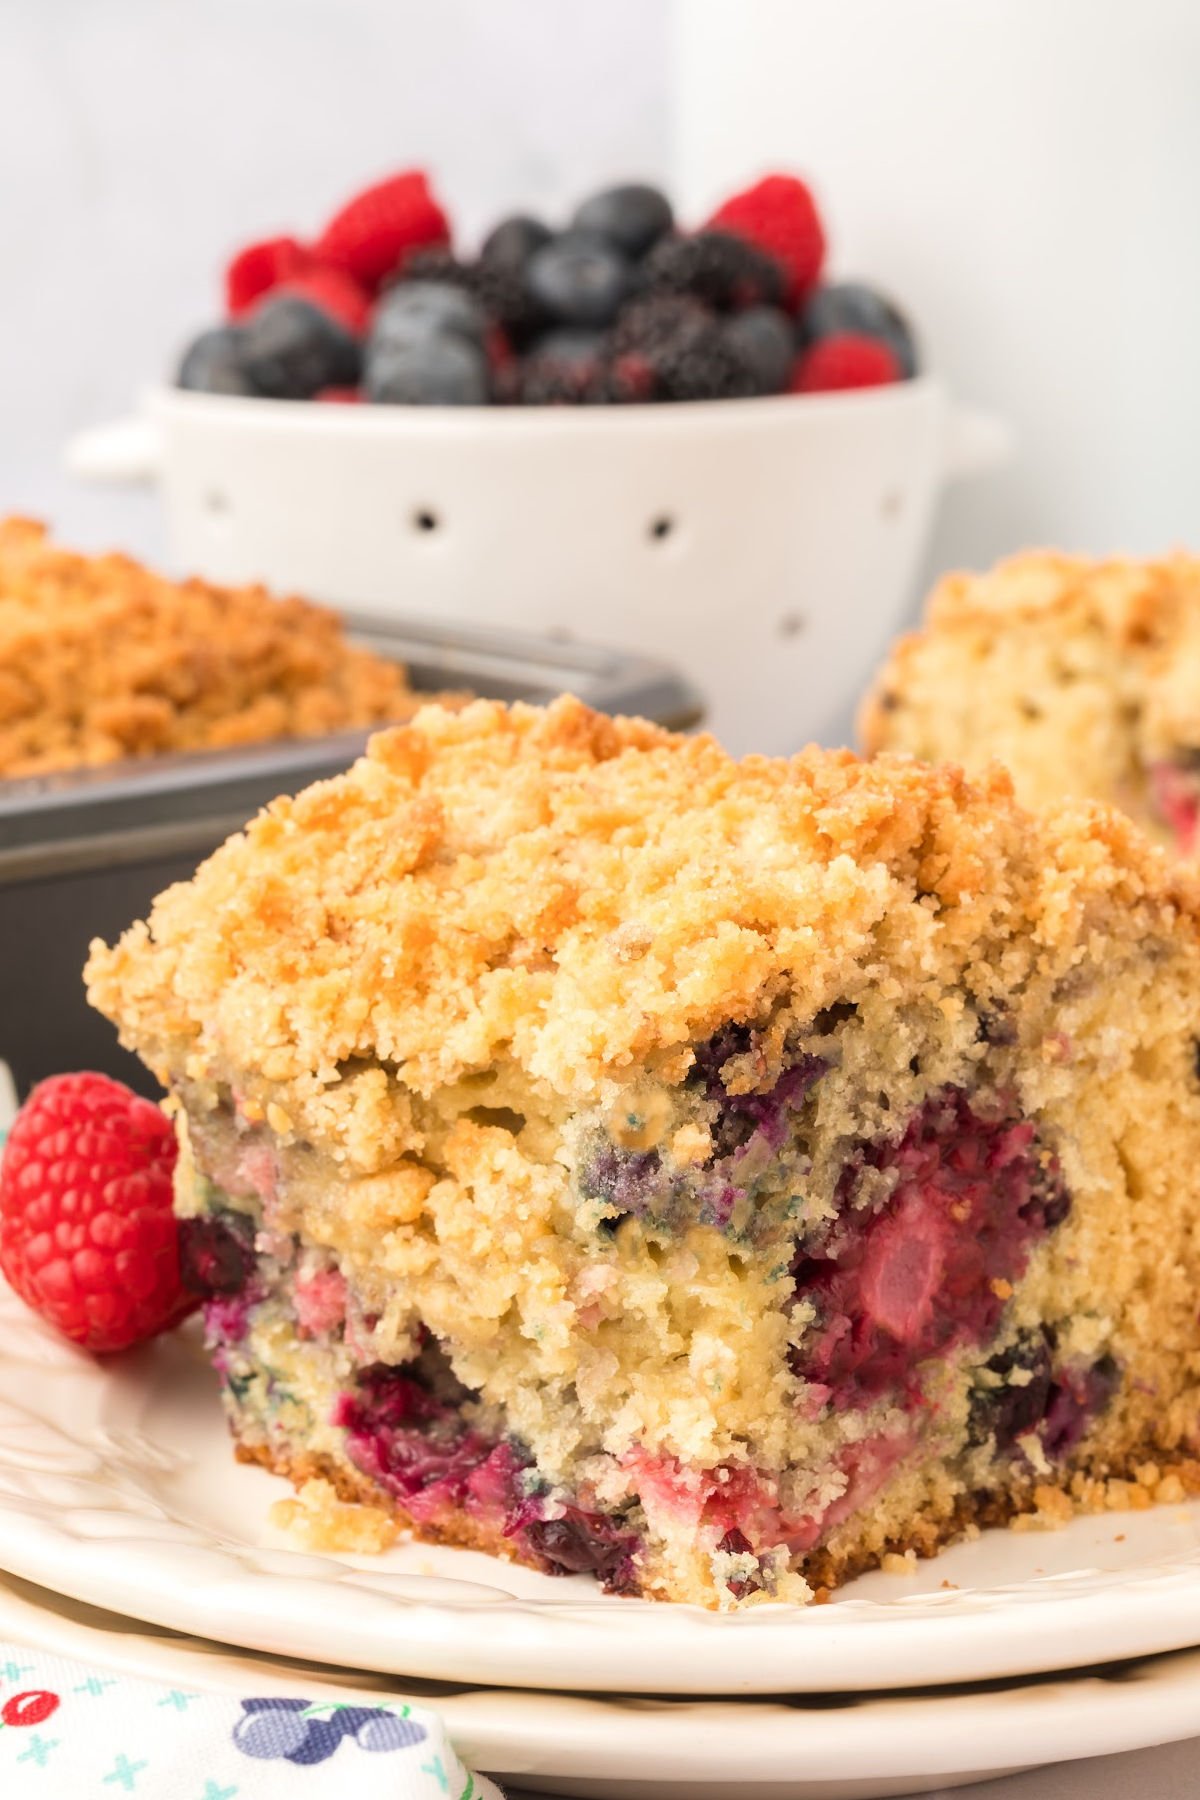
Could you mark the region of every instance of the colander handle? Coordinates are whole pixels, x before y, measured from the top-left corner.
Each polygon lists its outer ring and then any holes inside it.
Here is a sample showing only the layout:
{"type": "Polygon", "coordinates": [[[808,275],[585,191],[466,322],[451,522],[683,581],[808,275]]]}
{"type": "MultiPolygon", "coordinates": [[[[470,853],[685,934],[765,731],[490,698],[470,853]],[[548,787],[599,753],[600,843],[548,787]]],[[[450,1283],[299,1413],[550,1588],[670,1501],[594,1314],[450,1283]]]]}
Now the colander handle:
{"type": "Polygon", "coordinates": [[[161,446],[158,429],[151,420],[137,416],[131,416],[74,434],[66,443],[62,464],[69,475],[85,481],[109,485],[145,485],[156,480],[160,470],[161,446]]]}
{"type": "Polygon", "coordinates": [[[1009,425],[994,414],[963,407],[953,407],[948,422],[944,470],[945,478],[951,481],[991,472],[1011,463],[1015,452],[1015,437],[1009,425]]]}

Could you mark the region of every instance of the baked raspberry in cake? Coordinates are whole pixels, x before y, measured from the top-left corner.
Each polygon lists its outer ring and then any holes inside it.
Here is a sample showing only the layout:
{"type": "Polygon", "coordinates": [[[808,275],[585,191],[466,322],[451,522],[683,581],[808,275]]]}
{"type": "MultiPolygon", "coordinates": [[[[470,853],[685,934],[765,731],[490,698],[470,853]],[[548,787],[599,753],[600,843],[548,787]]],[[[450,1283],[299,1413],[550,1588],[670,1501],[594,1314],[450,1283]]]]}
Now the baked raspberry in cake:
{"type": "Polygon", "coordinates": [[[860,730],[867,751],[904,750],[930,761],[951,760],[978,772],[994,757],[1009,767],[1020,800],[1037,807],[1067,796],[1092,796],[1120,806],[1180,856],[1200,855],[1200,560],[1180,554],[1159,562],[1096,561],[1046,552],[1021,555],[981,575],[955,574],[942,581],[929,600],[923,629],[897,643],[861,711],[860,730]]]}
{"type": "Polygon", "coordinates": [[[566,698],[545,711],[480,702],[379,735],[349,773],[271,806],[112,947],[92,947],[90,996],[172,1091],[184,1139],[178,1193],[190,1277],[207,1291],[207,1330],[240,1456],[387,1511],[425,1537],[485,1548],[553,1573],[590,1572],[609,1589],[717,1607],[810,1596],[898,1551],[928,1552],[971,1525],[1030,1508],[1075,1478],[1119,1476],[1157,1453],[1187,1452],[1200,1410],[1200,1079],[1200,889],[1116,812],[1084,805],[1034,817],[1015,804],[1008,779],[839,752],[734,762],[713,742],[601,716],[566,698]]]}

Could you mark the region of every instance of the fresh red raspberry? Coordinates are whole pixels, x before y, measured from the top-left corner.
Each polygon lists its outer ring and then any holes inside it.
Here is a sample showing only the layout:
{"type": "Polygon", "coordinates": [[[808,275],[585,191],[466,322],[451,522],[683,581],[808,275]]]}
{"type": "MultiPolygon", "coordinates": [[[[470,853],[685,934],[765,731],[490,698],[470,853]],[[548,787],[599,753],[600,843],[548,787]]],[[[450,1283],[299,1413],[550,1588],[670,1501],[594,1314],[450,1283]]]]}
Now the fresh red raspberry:
{"type": "Polygon", "coordinates": [[[400,173],[359,193],[332,217],[313,249],[318,261],[346,272],[373,292],[386,276],[402,267],[409,256],[418,249],[450,243],[448,218],[430,191],[426,173],[414,170],[400,173]]]}
{"type": "Polygon", "coordinates": [[[358,282],[340,270],[329,267],[312,267],[286,280],[273,290],[271,298],[286,294],[302,297],[321,309],[356,337],[364,334],[369,323],[371,311],[371,301],[358,282]]]}
{"type": "Polygon", "coordinates": [[[171,1124],[157,1106],[102,1074],[85,1072],[51,1077],[34,1089],[15,1119],[0,1164],[0,1268],[22,1300],[67,1337],[98,1353],[123,1349],[175,1324],[198,1303],[181,1285],[177,1225],[172,1210],[172,1175],[177,1151],[171,1124]]]}
{"type": "Polygon", "coordinates": [[[880,340],[856,333],[839,333],[820,340],[808,348],[798,359],[793,369],[788,391],[795,393],[812,393],[873,387],[898,382],[902,377],[902,370],[893,352],[880,340]]]}
{"type": "Polygon", "coordinates": [[[784,268],[789,279],[784,303],[796,311],[819,279],[826,248],[824,231],[813,196],[805,183],[792,175],[772,174],[722,203],[708,222],[709,227],[736,233],[776,259],[784,268]]]}
{"type": "Polygon", "coordinates": [[[225,273],[226,312],[229,319],[238,320],[263,296],[291,277],[300,274],[310,263],[309,253],[297,240],[287,235],[252,244],[238,252],[227,266],[225,273]]]}

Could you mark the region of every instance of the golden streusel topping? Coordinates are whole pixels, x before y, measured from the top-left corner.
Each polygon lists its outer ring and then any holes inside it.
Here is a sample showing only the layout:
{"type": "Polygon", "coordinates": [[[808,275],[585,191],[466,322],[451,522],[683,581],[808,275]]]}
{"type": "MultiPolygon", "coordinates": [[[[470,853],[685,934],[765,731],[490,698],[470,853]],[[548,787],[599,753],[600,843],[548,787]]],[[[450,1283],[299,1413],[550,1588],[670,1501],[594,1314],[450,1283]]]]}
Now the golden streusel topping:
{"type": "Polygon", "coordinates": [[[56,547],[32,520],[0,521],[0,776],[16,777],[170,751],[212,748],[381,724],[410,716],[416,704],[399,666],[348,644],[336,614],[296,598],[274,599],[261,588],[224,589],[196,579],[174,584],[120,555],[87,557],[56,547]]]}
{"type": "Polygon", "coordinates": [[[710,737],[678,738],[640,720],[611,720],[566,697],[546,710],[476,701],[460,713],[427,706],[410,725],[379,735],[347,774],[275,803],[207,860],[192,881],[170,888],[113,949],[95,943],[88,968],[91,998],[153,1067],[175,1079],[271,1083],[284,1114],[352,1088],[351,1075],[377,1065],[420,1094],[506,1060],[529,1081],[574,1102],[646,1061],[666,1080],[679,1080],[692,1060],[685,1046],[729,1019],[750,1018],[786,994],[814,1012],[868,982],[891,987],[897,1003],[946,992],[968,967],[977,993],[1003,992],[1035,967],[1059,976],[1089,951],[1093,931],[1127,937],[1178,929],[1176,907],[1196,908],[1198,890],[1116,812],[1080,804],[1040,820],[1018,808],[1001,771],[974,785],[953,768],[930,769],[898,756],[863,764],[847,752],[809,751],[790,761],[729,757],[710,737]]]}
{"type": "MultiPolygon", "coordinates": [[[[911,747],[887,718],[896,702],[923,705],[925,684],[937,678],[943,654],[958,661],[937,701],[940,709],[963,713],[962,742],[945,745],[941,754],[970,758],[971,721],[1003,702],[1009,686],[1066,688],[1071,682],[1107,687],[1114,734],[1132,718],[1144,756],[1166,754],[1177,744],[1200,745],[1200,559],[1181,553],[1158,560],[1092,559],[1038,550],[1013,557],[982,573],[952,573],[939,582],[928,600],[923,629],[899,640],[865,705],[861,723],[867,748],[911,747]]],[[[1068,721],[1067,732],[1096,734],[1102,727],[1068,721]]],[[[1030,717],[1039,717],[1040,696],[1029,692],[1030,717]]],[[[994,753],[1008,759],[1007,744],[997,739],[994,753]]],[[[1067,780],[1057,791],[1089,791],[1067,780]]]]}

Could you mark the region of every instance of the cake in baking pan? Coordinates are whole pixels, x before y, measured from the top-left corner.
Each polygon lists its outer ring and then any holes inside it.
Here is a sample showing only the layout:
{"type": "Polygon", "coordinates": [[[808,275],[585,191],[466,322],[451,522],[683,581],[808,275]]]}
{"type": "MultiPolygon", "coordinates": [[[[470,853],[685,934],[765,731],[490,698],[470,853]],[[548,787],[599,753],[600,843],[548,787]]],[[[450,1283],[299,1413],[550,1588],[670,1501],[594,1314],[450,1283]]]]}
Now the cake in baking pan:
{"type": "Polygon", "coordinates": [[[222,588],[197,579],[173,583],[122,555],[85,556],[57,547],[33,520],[0,520],[0,778],[27,776],[176,751],[205,750],[376,725],[409,717],[418,705],[398,664],[351,644],[336,613],[296,598],[276,599],[260,587],[222,588]]]}

